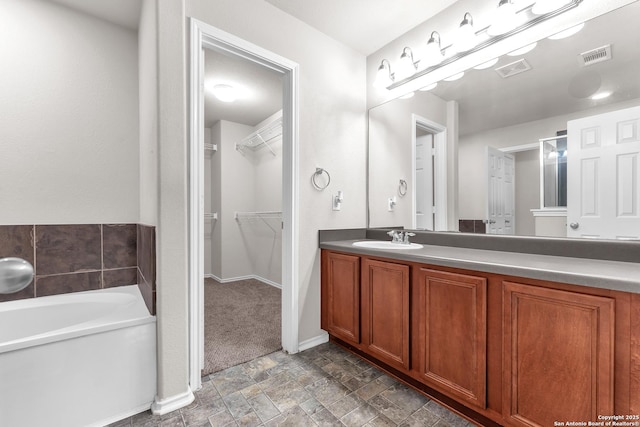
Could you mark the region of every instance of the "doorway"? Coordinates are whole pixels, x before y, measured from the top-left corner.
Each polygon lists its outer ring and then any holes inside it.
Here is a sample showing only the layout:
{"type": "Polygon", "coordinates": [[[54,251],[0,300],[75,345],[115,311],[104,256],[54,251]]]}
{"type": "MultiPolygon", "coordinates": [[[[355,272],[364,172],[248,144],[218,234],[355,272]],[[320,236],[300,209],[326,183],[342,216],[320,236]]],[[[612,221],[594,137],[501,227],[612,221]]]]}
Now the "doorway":
{"type": "Polygon", "coordinates": [[[418,229],[436,231],[447,231],[447,175],[446,168],[447,160],[446,131],[445,127],[417,115],[412,114],[412,182],[414,183],[412,191],[412,229],[418,229]]]}
{"type": "Polygon", "coordinates": [[[227,57],[242,60],[278,73],[282,82],[282,115],[281,119],[282,133],[282,173],[281,192],[282,202],[281,239],[282,243],[281,298],[282,313],[281,330],[281,343],[284,351],[295,354],[298,350],[297,246],[298,236],[297,137],[298,109],[298,65],[282,57],[200,21],[191,18],[190,60],[191,78],[190,92],[191,106],[189,172],[189,285],[190,386],[193,391],[201,387],[201,372],[204,362],[204,292],[205,180],[205,116],[204,111],[205,49],[224,53],[227,57]]]}
{"type": "Polygon", "coordinates": [[[222,51],[205,48],[204,53],[204,144],[205,148],[204,187],[204,362],[202,376],[213,373],[281,349],[282,227],[282,74],[253,62],[222,51]]]}

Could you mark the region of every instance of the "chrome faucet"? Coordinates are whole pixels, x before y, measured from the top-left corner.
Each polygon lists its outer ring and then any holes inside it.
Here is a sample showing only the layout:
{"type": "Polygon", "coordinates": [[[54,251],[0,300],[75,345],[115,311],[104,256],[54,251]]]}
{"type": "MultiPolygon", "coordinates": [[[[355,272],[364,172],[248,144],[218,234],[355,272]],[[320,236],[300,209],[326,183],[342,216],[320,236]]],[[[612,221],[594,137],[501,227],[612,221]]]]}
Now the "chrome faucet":
{"type": "Polygon", "coordinates": [[[392,242],[395,243],[402,243],[403,241],[403,232],[398,230],[392,230],[386,233],[391,237],[392,237],[392,242]]]}
{"type": "Polygon", "coordinates": [[[391,237],[392,237],[392,241],[393,243],[404,244],[408,244],[410,243],[409,238],[416,235],[413,233],[407,231],[393,230],[390,231],[386,233],[391,237]]]}

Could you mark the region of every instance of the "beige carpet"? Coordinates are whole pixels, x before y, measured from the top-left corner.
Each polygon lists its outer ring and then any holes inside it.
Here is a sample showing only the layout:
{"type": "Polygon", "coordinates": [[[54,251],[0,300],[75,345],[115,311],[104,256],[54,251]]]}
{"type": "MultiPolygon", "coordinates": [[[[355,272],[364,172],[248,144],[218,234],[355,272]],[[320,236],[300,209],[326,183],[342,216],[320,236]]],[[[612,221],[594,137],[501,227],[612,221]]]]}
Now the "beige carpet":
{"type": "Polygon", "coordinates": [[[224,284],[210,279],[205,279],[204,294],[205,299],[204,318],[204,331],[205,335],[203,375],[219,371],[281,349],[281,290],[254,279],[238,281],[224,284]]]}

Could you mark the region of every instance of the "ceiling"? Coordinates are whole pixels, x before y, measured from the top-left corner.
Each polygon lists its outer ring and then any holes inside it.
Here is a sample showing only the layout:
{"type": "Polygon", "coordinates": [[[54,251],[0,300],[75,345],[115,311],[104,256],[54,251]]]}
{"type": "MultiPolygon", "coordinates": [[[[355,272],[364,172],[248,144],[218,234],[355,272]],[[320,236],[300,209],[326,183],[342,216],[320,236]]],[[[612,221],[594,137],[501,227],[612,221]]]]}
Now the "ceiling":
{"type": "Polygon", "coordinates": [[[254,126],[281,109],[283,92],[281,74],[275,71],[243,59],[232,57],[216,51],[205,49],[205,88],[211,85],[220,84],[227,84],[242,91],[245,94],[232,103],[222,102],[215,98],[209,91],[205,89],[205,127],[210,128],[217,120],[224,120],[254,126]]]}
{"type": "Polygon", "coordinates": [[[49,0],[54,2],[105,20],[132,30],[137,30],[142,4],[142,0],[49,0]]]}

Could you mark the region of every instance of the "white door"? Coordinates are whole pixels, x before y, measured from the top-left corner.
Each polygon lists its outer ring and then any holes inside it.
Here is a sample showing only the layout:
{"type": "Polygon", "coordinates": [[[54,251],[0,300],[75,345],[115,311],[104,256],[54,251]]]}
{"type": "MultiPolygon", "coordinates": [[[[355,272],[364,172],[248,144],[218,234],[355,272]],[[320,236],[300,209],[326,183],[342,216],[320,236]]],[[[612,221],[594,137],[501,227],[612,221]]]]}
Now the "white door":
{"type": "Polygon", "coordinates": [[[416,137],[416,228],[427,230],[434,230],[434,180],[433,176],[434,150],[434,139],[432,134],[425,135],[416,137]]]}
{"type": "Polygon", "coordinates": [[[515,163],[514,156],[496,149],[488,146],[487,149],[487,187],[488,191],[487,206],[487,215],[486,234],[514,234],[515,228],[515,163]]]}
{"type": "Polygon", "coordinates": [[[638,169],[640,146],[640,106],[568,122],[567,171],[568,175],[567,214],[567,236],[572,237],[615,239],[640,239],[640,175],[638,169]]]}

